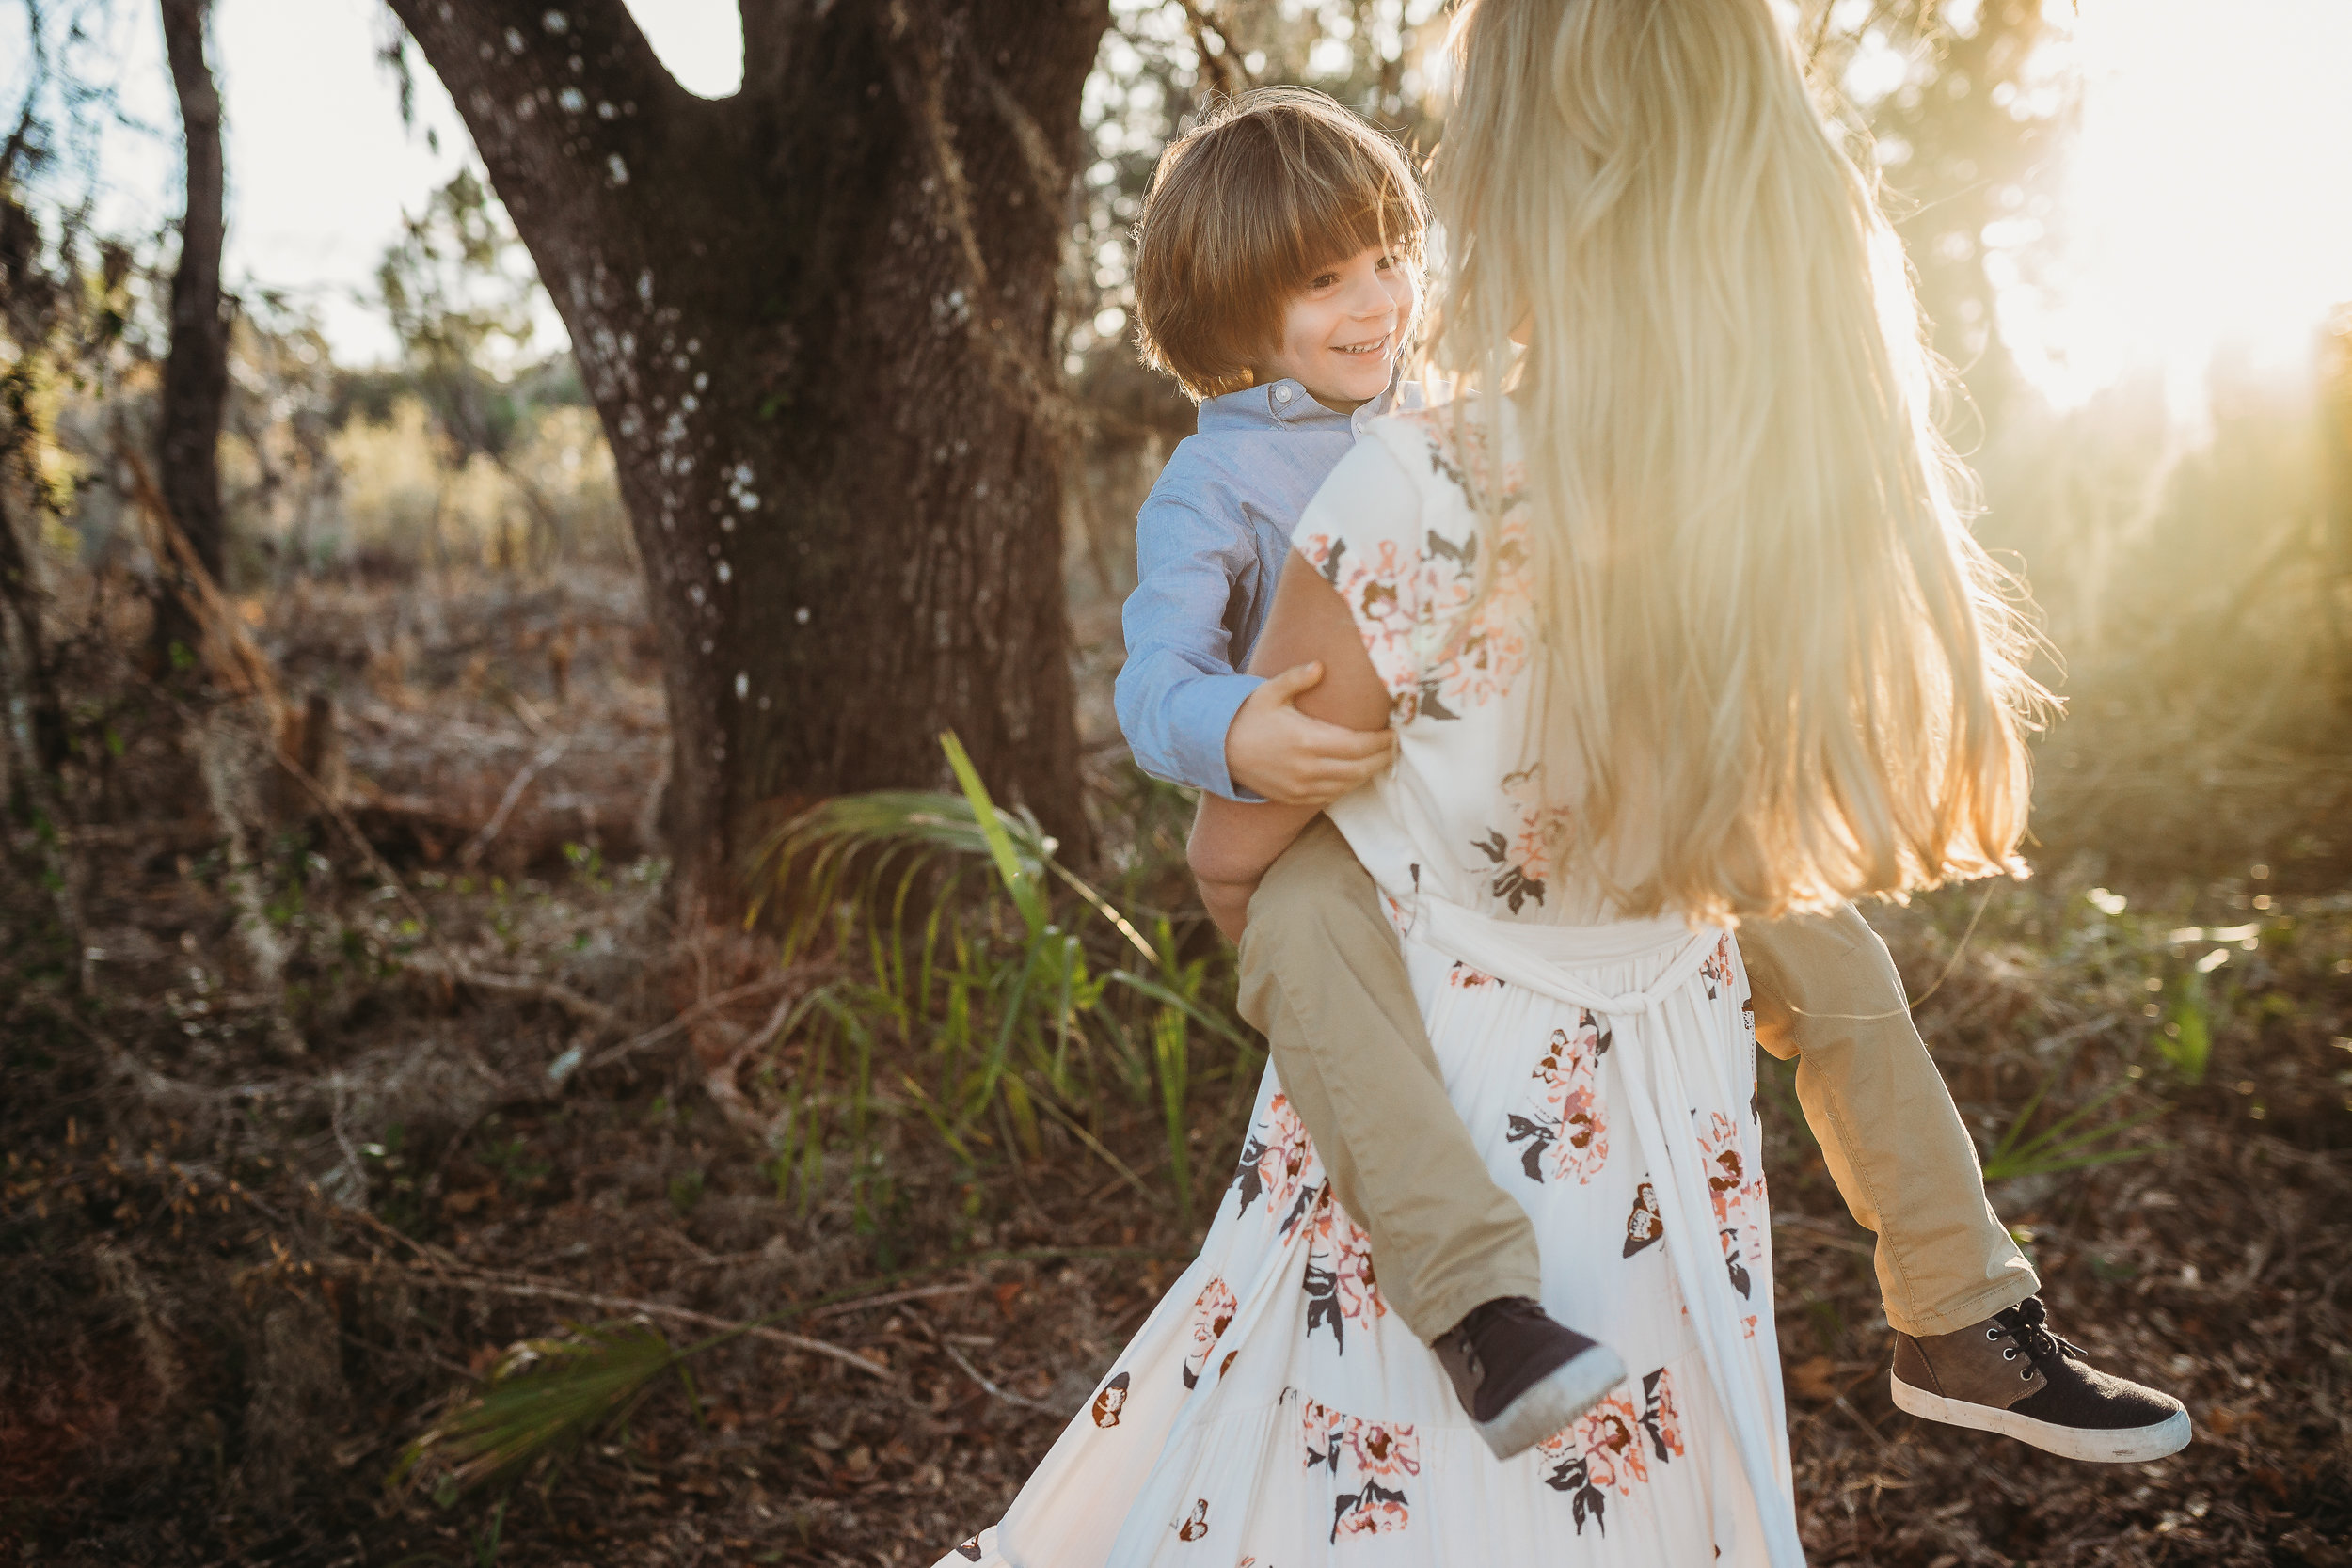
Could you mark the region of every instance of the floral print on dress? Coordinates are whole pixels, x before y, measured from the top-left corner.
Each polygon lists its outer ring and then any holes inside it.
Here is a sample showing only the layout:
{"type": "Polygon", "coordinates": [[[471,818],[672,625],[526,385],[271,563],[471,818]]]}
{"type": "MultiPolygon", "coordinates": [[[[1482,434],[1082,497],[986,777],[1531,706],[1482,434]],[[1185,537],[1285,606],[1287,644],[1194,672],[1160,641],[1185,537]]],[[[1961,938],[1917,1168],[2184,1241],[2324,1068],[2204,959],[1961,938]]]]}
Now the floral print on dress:
{"type": "Polygon", "coordinates": [[[1629,1259],[1661,1240],[1664,1234],[1661,1212],[1653,1183],[1645,1180],[1639,1185],[1634,1202],[1629,1214],[1622,1256],[1629,1259]]]}
{"type": "Polygon", "coordinates": [[[1478,536],[1473,532],[1458,545],[1433,530],[1424,534],[1424,560],[1436,564],[1432,575],[1444,579],[1432,596],[1434,613],[1425,611],[1416,651],[1435,658],[1418,671],[1417,715],[1448,721],[1507,695],[1528,664],[1530,641],[1523,613],[1525,537],[1524,516],[1505,520],[1496,581],[1476,615],[1459,622],[1477,582],[1478,536]]]}
{"type": "MultiPolygon", "coordinates": [[[[1494,525],[1481,529],[1474,517],[1458,539],[1436,529],[1427,530],[1418,551],[1393,540],[1376,541],[1366,553],[1350,550],[1346,540],[1320,531],[1301,533],[1294,545],[1343,597],[1358,626],[1369,657],[1391,700],[1391,723],[1401,727],[1422,719],[1446,722],[1508,695],[1531,660],[1527,594],[1528,517],[1516,466],[1506,475],[1494,525]],[[1479,555],[1488,537],[1495,553],[1475,614],[1466,614],[1482,588],[1479,555]]],[[[1457,435],[1452,420],[1421,420],[1434,469],[1470,496],[1470,471],[1455,456],[1457,435]]]]}
{"type": "Polygon", "coordinates": [[[1569,1496],[1575,1530],[1580,1536],[1588,1515],[1605,1536],[1605,1509],[1612,1495],[1629,1498],[1637,1485],[1651,1481],[1650,1462],[1662,1466],[1686,1453],[1669,1373],[1662,1367],[1643,1378],[1643,1404],[1638,1411],[1628,1394],[1613,1394],[1566,1429],[1542,1443],[1537,1449],[1547,1486],[1569,1496]]]}
{"type": "Polygon", "coordinates": [[[1709,1000],[1716,1000],[1723,990],[1730,986],[1732,978],[1731,935],[1727,932],[1721,937],[1699,971],[1709,1000]]]}
{"type": "MultiPolygon", "coordinates": [[[[1238,1307],[1234,1293],[1220,1276],[1212,1276],[1194,1303],[1188,1322],[1189,1347],[1182,1368],[1183,1382],[1187,1390],[1196,1387],[1238,1307]]],[[[1229,1354],[1219,1368],[1220,1372],[1232,1357],[1229,1354]]]]}
{"type": "MultiPolygon", "coordinates": [[[[1714,1111],[1700,1136],[1709,1196],[1715,1214],[1728,1277],[1742,1298],[1753,1300],[1754,1287],[1751,1265],[1761,1269],[1764,1259],[1762,1229],[1766,1200],[1763,1179],[1759,1173],[1750,1180],[1737,1130],[1730,1117],[1714,1111]]],[[[1753,1335],[1756,1319],[1752,1314],[1744,1319],[1748,1332],[1753,1335]]]]}
{"type": "Polygon", "coordinates": [[[1471,842],[1480,860],[1470,863],[1476,875],[1490,877],[1489,893],[1505,903],[1511,914],[1518,915],[1529,902],[1541,906],[1552,873],[1554,842],[1565,829],[1565,814],[1546,804],[1542,767],[1539,761],[1504,776],[1501,797],[1510,807],[1511,825],[1507,831],[1487,825],[1482,837],[1471,842]]]}
{"type": "Polygon", "coordinates": [[[1354,1322],[1369,1323],[1386,1315],[1388,1308],[1375,1285],[1370,1241],[1367,1234],[1327,1190],[1316,1209],[1310,1232],[1303,1288],[1310,1298],[1305,1331],[1310,1338],[1320,1328],[1327,1325],[1337,1349],[1344,1354],[1346,1323],[1354,1322]]]}
{"type": "Polygon", "coordinates": [[[1278,1094],[1270,1101],[1264,1121],[1251,1128],[1241,1155],[1235,1183],[1239,1212],[1244,1213],[1263,1196],[1271,1213],[1288,1209],[1279,1231],[1284,1240],[1310,1212],[1322,1183],[1308,1181],[1316,1158],[1304,1124],[1285,1095],[1278,1094]]]}
{"type": "Polygon", "coordinates": [[[1448,972],[1447,984],[1452,989],[1466,990],[1501,989],[1505,983],[1500,978],[1478,970],[1459,960],[1455,960],[1448,972]]]}
{"type": "Polygon", "coordinates": [[[1555,1029],[1532,1075],[1535,1085],[1528,1110],[1509,1115],[1507,1140],[1521,1145],[1521,1167],[1530,1180],[1539,1182],[1572,1180],[1586,1184],[1605,1166],[1609,1152],[1607,1120],[1598,1094],[1598,1062],[1611,1047],[1613,1033],[1587,1010],[1580,1008],[1574,1028],[1555,1029]]]}
{"type": "Polygon", "coordinates": [[[1420,619],[1418,566],[1393,540],[1378,541],[1369,558],[1349,549],[1347,541],[1318,532],[1300,536],[1294,546],[1341,595],[1360,633],[1369,658],[1391,699],[1391,723],[1409,724],[1418,714],[1421,685],[1414,634],[1420,619]]]}
{"type": "Polygon", "coordinates": [[[1091,1416],[1097,1428],[1111,1428],[1119,1425],[1121,1413],[1129,1396],[1132,1374],[1123,1370],[1110,1378],[1097,1395],[1091,1405],[1091,1416]]]}
{"type": "MultiPolygon", "coordinates": [[[[1486,479],[1496,476],[1496,466],[1489,460],[1488,428],[1458,407],[1442,405],[1401,414],[1398,421],[1419,427],[1427,444],[1432,471],[1448,481],[1463,499],[1465,512],[1475,516],[1486,479]]],[[[1524,462],[1512,458],[1500,466],[1497,510],[1505,515],[1523,510],[1526,486],[1524,462]]]]}
{"type": "Polygon", "coordinates": [[[1412,1426],[1375,1423],[1339,1412],[1313,1401],[1304,1401],[1301,1407],[1306,1468],[1326,1468],[1334,1489],[1333,1514],[1328,1539],[1387,1533],[1406,1529],[1410,1520],[1406,1484],[1422,1471],[1419,1439],[1412,1426]]]}

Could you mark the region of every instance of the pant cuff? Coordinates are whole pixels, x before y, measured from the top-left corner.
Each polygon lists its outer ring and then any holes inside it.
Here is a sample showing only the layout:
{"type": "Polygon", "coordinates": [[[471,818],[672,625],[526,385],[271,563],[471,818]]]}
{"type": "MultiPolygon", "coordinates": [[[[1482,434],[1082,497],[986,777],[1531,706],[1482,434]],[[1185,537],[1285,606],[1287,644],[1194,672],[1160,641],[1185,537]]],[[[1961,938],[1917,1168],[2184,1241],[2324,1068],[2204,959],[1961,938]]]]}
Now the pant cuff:
{"type": "Polygon", "coordinates": [[[1914,1317],[1899,1314],[1891,1304],[1885,1306],[1886,1318],[1894,1329],[1918,1338],[1950,1333],[1984,1321],[2039,1292],[2042,1285],[2029,1265],[1964,1297],[1914,1317]]]}

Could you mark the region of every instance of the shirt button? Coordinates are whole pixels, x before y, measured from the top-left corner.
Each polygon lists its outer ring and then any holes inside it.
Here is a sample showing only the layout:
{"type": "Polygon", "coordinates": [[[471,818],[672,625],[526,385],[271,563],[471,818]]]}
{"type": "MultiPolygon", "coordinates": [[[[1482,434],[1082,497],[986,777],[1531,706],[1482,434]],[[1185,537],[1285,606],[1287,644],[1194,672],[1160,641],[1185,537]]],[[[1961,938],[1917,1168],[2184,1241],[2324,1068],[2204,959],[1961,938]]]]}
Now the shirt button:
{"type": "Polygon", "coordinates": [[[1274,395],[1278,403],[1287,404],[1292,400],[1293,390],[1288,385],[1277,387],[1274,395]]]}

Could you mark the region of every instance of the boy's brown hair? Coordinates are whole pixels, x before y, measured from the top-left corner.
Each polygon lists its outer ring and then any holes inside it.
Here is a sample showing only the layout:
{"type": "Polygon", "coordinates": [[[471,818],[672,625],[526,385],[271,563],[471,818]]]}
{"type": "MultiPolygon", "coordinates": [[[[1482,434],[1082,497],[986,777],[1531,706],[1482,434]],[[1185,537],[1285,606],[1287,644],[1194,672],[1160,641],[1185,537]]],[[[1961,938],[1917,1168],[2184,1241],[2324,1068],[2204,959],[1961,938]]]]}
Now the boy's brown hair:
{"type": "Polygon", "coordinates": [[[1327,265],[1376,245],[1418,265],[1427,221],[1425,198],[1409,164],[1396,143],[1324,94],[1299,87],[1267,87],[1230,100],[1163,151],[1136,228],[1136,295],[1139,349],[1147,361],[1173,375],[1195,402],[1252,385],[1252,362],[1279,344],[1287,299],[1327,265]]]}

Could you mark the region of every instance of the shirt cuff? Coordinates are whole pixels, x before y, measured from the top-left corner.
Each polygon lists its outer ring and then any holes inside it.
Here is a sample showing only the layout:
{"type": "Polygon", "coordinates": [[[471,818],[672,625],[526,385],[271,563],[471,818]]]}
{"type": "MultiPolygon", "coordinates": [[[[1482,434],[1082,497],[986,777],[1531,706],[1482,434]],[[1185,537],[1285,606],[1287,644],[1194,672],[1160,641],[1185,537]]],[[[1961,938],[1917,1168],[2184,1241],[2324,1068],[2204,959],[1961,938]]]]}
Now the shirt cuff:
{"type": "Polygon", "coordinates": [[[1264,798],[1236,785],[1228,771],[1225,752],[1226,736],[1238,707],[1264,682],[1263,677],[1235,673],[1201,676],[1184,683],[1173,695],[1171,719],[1178,762],[1184,772],[1181,780],[1236,802],[1260,803],[1264,798]]]}

